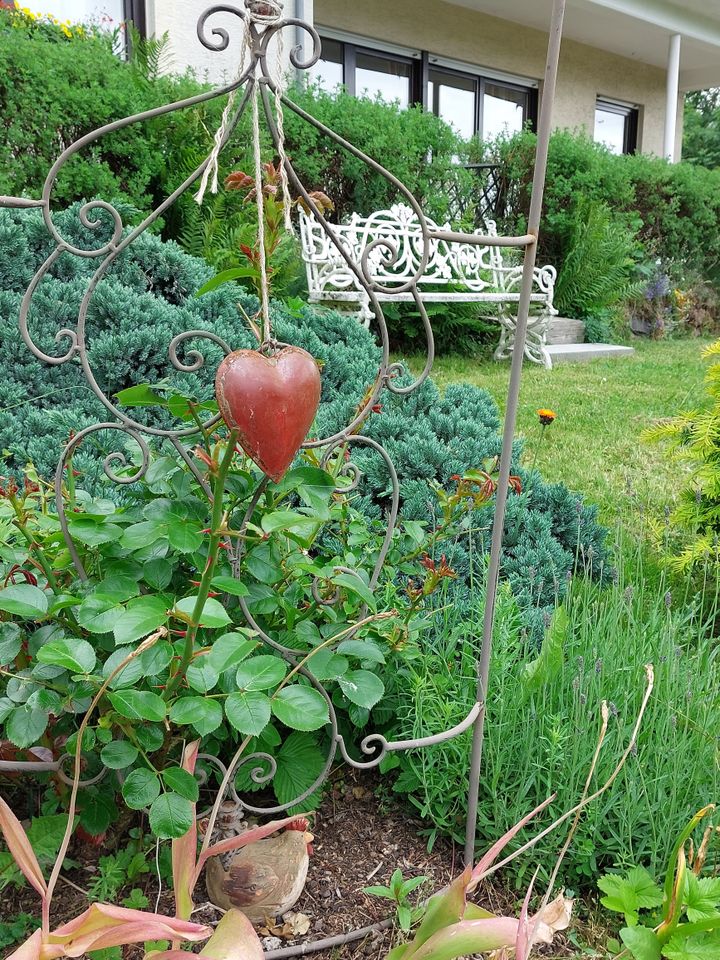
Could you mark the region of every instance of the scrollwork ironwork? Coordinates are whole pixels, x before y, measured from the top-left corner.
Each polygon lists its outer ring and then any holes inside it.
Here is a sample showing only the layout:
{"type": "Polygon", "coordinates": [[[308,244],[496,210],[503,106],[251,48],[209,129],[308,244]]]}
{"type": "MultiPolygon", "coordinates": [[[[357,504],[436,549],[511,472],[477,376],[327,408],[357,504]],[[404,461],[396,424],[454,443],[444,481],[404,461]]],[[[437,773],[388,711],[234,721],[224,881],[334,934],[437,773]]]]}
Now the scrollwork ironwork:
{"type": "MultiPolygon", "coordinates": [[[[217,144],[220,150],[230,141],[252,96],[259,92],[266,124],[295,195],[314,211],[323,234],[366,297],[368,311],[373,318],[381,352],[377,376],[350,422],[331,436],[305,441],[304,450],[322,449],[321,465],[326,468],[338,450],[360,444],[382,458],[390,478],[391,500],[386,516],[387,529],[368,587],[375,590],[397,526],[400,496],[399,480],[391,458],[380,443],[358,432],[385,390],[402,397],[418,389],[430,374],[434,357],[433,331],[418,286],[438,245],[461,242],[457,268],[469,277],[478,269],[478,244],[525,247],[526,267],[508,274],[506,282],[518,286],[518,320],[501,348],[514,356],[509,406],[516,406],[519,373],[518,345],[534,354],[542,347],[534,340],[532,318],[529,327],[530,344],[525,341],[533,275],[539,208],[534,205],[527,237],[511,238],[457,234],[430,221],[415,197],[390,171],[301,108],[281,88],[269,60],[269,43],[290,28],[303,30],[313,43],[308,57],[298,43],[289,52],[290,63],[298,70],[308,70],[321,57],[321,39],[313,26],[298,19],[258,15],[256,0],[244,0],[244,8],[227,3],[214,3],[197,19],[197,37],[205,49],[214,53],[227,50],[233,41],[226,27],[209,24],[212,17],[222,13],[238,17],[250,63],[241,63],[235,80],[218,88],[105,124],[64,149],[49,171],[39,200],[0,196],[0,207],[40,209],[55,247],[30,282],[22,302],[18,326],[25,343],[36,357],[51,366],[78,360],[87,383],[112,418],[85,428],[69,441],[59,460],[55,478],[55,496],[60,525],[79,578],[88,579],[73,539],[63,500],[63,482],[74,452],[90,436],[108,430],[136,444],[140,462],[130,462],[122,450],[113,450],[103,460],[103,470],[110,481],[123,485],[135,483],[146,474],[151,458],[149,440],[169,441],[210,497],[210,490],[183,442],[215,427],[219,415],[203,423],[170,427],[140,422],[106,395],[93,372],[85,334],[89,308],[96,291],[117,258],[205,174],[212,160],[212,153],[137,226],[127,229],[118,210],[106,200],[94,199],[83,204],[78,211],[79,224],[99,237],[97,245],[82,247],[61,235],[51,217],[54,186],[67,160],[112,132],[221,98],[241,96],[228,106],[217,144]],[[389,234],[366,242],[358,254],[340,230],[317,210],[292,161],[283,151],[274,108],[279,104],[384,178],[403,200],[417,230],[411,244],[400,246],[389,234]],[[35,343],[28,328],[32,302],[39,286],[63,255],[99,260],[79,308],[75,331],[65,327],[56,332],[55,343],[68,345],[60,357],[49,354],[35,343]],[[419,310],[427,342],[426,362],[420,375],[406,383],[402,365],[391,362],[389,334],[380,299],[407,294],[419,310]]],[[[327,779],[337,755],[360,771],[377,767],[389,752],[429,747],[461,735],[470,728],[482,729],[483,708],[481,695],[462,722],[451,729],[423,738],[393,742],[378,734],[367,735],[358,747],[367,760],[356,760],[340,733],[334,703],[324,685],[306,668],[300,652],[281,643],[264,630],[242,596],[238,600],[244,618],[264,646],[280,655],[321,694],[328,706],[327,753],[314,784],[287,803],[262,807],[239,794],[235,783],[240,770],[255,763],[249,774],[254,786],[269,786],[278,769],[274,757],[260,751],[238,758],[230,772],[220,757],[200,756],[228,779],[229,802],[241,812],[268,815],[285,811],[312,796],[327,779]]],[[[207,363],[198,347],[185,350],[191,340],[204,339],[227,355],[234,348],[211,330],[182,331],[168,344],[168,361],[178,374],[194,374],[207,363]]],[[[509,417],[504,440],[491,569],[497,569],[514,421],[509,417]]],[[[233,572],[238,577],[246,548],[244,536],[269,480],[259,481],[242,521],[236,548],[230,551],[233,572]]],[[[336,493],[354,492],[362,482],[361,472],[351,459],[336,468],[336,493]]],[[[51,770],[67,783],[63,757],[54,763],[17,765],[14,769],[51,770]]],[[[340,601],[340,589],[326,597],[317,578],[311,586],[316,603],[328,607],[340,601]]],[[[483,657],[485,661],[491,633],[495,585],[491,581],[483,657]]],[[[541,117],[539,157],[548,145],[549,122],[541,117]]],[[[550,290],[555,276],[536,270],[535,281],[550,290]]],[[[475,746],[473,776],[479,763],[475,746]]],[[[554,0],[556,8],[563,9],[565,0],[554,0]]],[[[337,572],[356,573],[340,566],[337,572]]]]}

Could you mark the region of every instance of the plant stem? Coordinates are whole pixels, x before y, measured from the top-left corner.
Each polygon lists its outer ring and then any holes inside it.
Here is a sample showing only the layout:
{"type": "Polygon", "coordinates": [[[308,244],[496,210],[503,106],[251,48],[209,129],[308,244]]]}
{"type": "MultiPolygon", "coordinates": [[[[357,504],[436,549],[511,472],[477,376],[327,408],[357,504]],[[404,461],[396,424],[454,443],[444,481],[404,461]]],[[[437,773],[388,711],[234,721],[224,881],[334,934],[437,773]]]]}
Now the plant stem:
{"type": "Polygon", "coordinates": [[[209,593],[217,562],[220,545],[225,534],[223,519],[223,499],[225,483],[235,451],[237,432],[233,430],[229,435],[227,448],[218,469],[214,484],[208,557],[198,590],[198,594],[186,635],[184,651],[176,672],[169,680],[164,695],[165,700],[169,699],[175,692],[184,678],[193,656],[195,640],[199,629],[202,615],[209,593]]]}
{"type": "Polygon", "coordinates": [[[59,877],[73,831],[77,799],[80,781],[82,742],[91,716],[100,700],[116,676],[133,660],[151,647],[162,637],[167,636],[167,628],[161,627],[153,634],[147,638],[114,669],[97,692],[85,714],[78,730],[74,760],[73,782],[68,810],[68,819],[66,828],[47,887],[47,892],[43,902],[42,916],[43,942],[49,934],[49,924],[50,906],[55,886],[59,877]]]}
{"type": "Polygon", "coordinates": [[[26,540],[30,551],[36,558],[44,572],[49,585],[57,596],[61,593],[59,586],[49,563],[42,550],[33,538],[18,513],[18,517],[13,522],[26,540]]]}

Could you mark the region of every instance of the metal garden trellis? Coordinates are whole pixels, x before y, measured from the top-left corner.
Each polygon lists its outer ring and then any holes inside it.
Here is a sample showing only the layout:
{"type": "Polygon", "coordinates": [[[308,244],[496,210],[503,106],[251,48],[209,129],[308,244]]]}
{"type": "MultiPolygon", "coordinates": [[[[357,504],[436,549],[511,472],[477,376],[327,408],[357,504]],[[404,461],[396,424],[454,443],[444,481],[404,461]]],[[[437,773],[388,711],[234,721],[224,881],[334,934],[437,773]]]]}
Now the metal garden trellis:
{"type": "MultiPolygon", "coordinates": [[[[402,395],[417,389],[430,373],[434,357],[433,332],[417,288],[433,243],[442,242],[523,249],[524,267],[507,399],[492,537],[481,651],[477,667],[477,701],[459,726],[422,739],[392,742],[374,733],[360,743],[367,760],[359,763],[350,756],[339,730],[332,699],[319,681],[306,671],[305,676],[326,698],[331,719],[330,746],[326,763],[316,782],[304,794],[281,806],[256,807],[235,792],[235,774],[241,764],[260,760],[266,765],[251,772],[256,783],[269,783],[276,769],[272,756],[259,754],[241,758],[230,776],[230,792],[238,810],[270,815],[300,803],[326,780],[338,751],[346,762],[359,769],[375,768],[389,751],[416,749],[438,744],[473,728],[464,861],[470,864],[474,855],[481,764],[494,616],[520,384],[537,245],[565,5],[565,0],[554,0],[537,140],[537,153],[527,234],[520,236],[486,236],[430,228],[418,201],[389,171],[300,108],[279,87],[269,63],[269,44],[291,28],[297,41],[305,34],[312,42],[312,54],[304,60],[300,43],[289,54],[291,64],[300,71],[309,70],[321,56],[321,41],[315,29],[300,19],[281,17],[282,4],[269,5],[258,0],[244,0],[244,10],[225,3],[211,5],[198,19],[198,40],[210,51],[223,51],[231,42],[228,31],[217,26],[207,35],[208,20],[221,12],[240,18],[251,57],[234,82],[191,98],[113,122],[83,137],[63,151],[48,173],[40,200],[0,196],[0,207],[39,209],[56,247],[35,274],[22,301],[18,326],[26,346],[37,358],[54,366],[78,360],[88,383],[110,417],[79,432],[64,448],[55,476],[56,505],[63,533],[79,578],[87,576],[68,528],[63,501],[63,475],[72,453],[89,435],[108,430],[134,440],[142,454],[139,467],[128,475],[125,455],[119,450],[106,458],[103,469],[110,480],[123,485],[138,481],[148,469],[151,454],[148,439],[171,444],[200,483],[204,482],[184,444],[197,433],[197,426],[168,429],[141,422],[116,406],[97,381],[87,352],[86,327],[88,309],[96,289],[116,259],[187,190],[208,172],[214,155],[209,156],[183,183],[137,226],[126,231],[119,211],[107,201],[97,199],[84,203],[78,214],[83,227],[95,230],[111,225],[111,239],[87,250],[62,237],[52,219],[53,188],[61,168],[73,155],[114,131],[217,98],[229,96],[226,119],[218,134],[216,154],[227,144],[250,100],[258,94],[264,118],[292,189],[312,207],[312,201],[282,146],[281,108],[293,112],[390,181],[414,211],[422,227],[423,248],[415,274],[402,285],[387,289],[371,276],[369,258],[374,249],[381,247],[389,267],[398,259],[398,251],[390,240],[379,239],[369,244],[357,264],[334,238],[333,227],[318,211],[316,217],[370,297],[383,355],[372,389],[351,423],[333,436],[306,442],[303,447],[321,449],[324,464],[341,444],[361,444],[370,447],[385,461],[392,485],[392,499],[387,521],[388,531],[369,584],[375,588],[390,544],[399,509],[399,480],[388,453],[372,439],[353,433],[385,390],[402,395]],[[55,342],[68,344],[62,356],[50,356],[37,346],[28,327],[33,296],[44,278],[64,254],[99,261],[80,305],[76,329],[60,329],[55,342]],[[427,339],[427,357],[423,373],[406,387],[394,382],[401,365],[391,363],[387,327],[377,293],[411,293],[422,317],[427,339]]],[[[186,349],[189,341],[207,339],[229,354],[233,348],[211,331],[183,331],[168,344],[169,361],[178,372],[191,373],[203,367],[205,358],[198,349],[186,349]]],[[[67,756],[52,763],[0,761],[0,772],[55,773],[69,783],[64,770],[67,756]]],[[[296,652],[268,636],[240,597],[244,617],[266,645],[296,666],[296,652]]],[[[365,935],[371,927],[341,936],[267,954],[278,958],[325,948],[365,935]]],[[[247,524],[269,480],[261,480],[244,520],[247,524]]],[[[355,488],[362,480],[358,470],[349,462],[343,470],[355,488]]],[[[205,757],[224,774],[229,773],[219,758],[205,757]]],[[[234,558],[238,567],[243,548],[241,539],[234,558]]],[[[203,426],[211,429],[220,419],[215,416],[203,426]]],[[[322,598],[316,590],[317,601],[331,604],[335,598],[322,598]]]]}

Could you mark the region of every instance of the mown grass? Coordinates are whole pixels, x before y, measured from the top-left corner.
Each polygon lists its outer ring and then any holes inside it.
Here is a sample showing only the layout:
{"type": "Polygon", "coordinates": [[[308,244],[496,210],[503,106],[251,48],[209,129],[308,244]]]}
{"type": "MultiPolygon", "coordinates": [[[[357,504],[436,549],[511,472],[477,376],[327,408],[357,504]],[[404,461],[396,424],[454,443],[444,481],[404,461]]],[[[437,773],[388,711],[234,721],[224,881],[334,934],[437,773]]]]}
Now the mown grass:
{"type": "MultiPolygon", "coordinates": [[[[626,512],[628,493],[649,512],[660,517],[666,505],[671,505],[683,484],[686,467],[671,458],[666,448],[641,441],[642,431],[653,422],[701,404],[706,365],[701,356],[705,341],[695,339],[657,342],[636,342],[634,358],[558,364],[551,372],[532,364],[525,364],[520,399],[518,434],[525,438],[525,464],[536,465],[546,479],[565,483],[599,505],[603,521],[611,524],[626,512]],[[543,406],[556,412],[557,420],[542,434],[536,411],[543,406]]],[[[504,411],[510,364],[452,354],[438,357],[432,374],[441,388],[455,382],[470,382],[489,391],[504,411]]],[[[420,359],[410,358],[413,370],[420,369],[420,359]]]]}

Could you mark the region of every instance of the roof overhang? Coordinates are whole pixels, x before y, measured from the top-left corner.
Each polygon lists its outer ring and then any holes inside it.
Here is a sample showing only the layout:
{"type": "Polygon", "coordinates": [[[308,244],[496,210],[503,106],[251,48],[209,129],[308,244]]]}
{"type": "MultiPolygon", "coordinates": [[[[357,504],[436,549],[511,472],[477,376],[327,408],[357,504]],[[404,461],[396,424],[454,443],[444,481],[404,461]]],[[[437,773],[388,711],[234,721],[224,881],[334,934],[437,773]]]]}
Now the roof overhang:
{"type": "MultiPolygon", "coordinates": [[[[669,38],[675,34],[682,35],[680,86],[683,91],[720,85],[720,0],[567,0],[565,37],[664,69],[667,65],[669,38]]],[[[450,0],[455,3],[545,31],[549,22],[552,0],[450,0]]]]}

